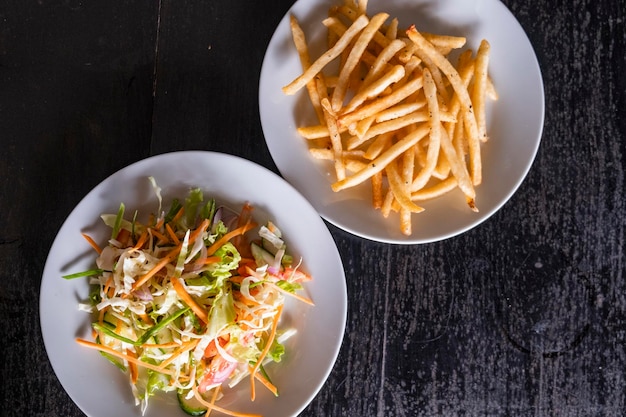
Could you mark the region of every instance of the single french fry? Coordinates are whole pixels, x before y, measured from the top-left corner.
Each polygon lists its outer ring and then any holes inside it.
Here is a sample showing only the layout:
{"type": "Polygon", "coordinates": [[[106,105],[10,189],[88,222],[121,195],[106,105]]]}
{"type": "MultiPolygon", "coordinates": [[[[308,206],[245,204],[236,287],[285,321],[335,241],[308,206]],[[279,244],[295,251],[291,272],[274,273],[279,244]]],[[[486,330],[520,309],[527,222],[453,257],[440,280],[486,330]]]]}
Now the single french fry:
{"type": "Polygon", "coordinates": [[[436,184],[429,187],[422,188],[421,190],[416,191],[411,194],[411,199],[414,201],[421,201],[433,199],[441,196],[451,191],[456,188],[458,184],[456,178],[451,176],[446,179],[436,184]]]}
{"type": "MultiPolygon", "coordinates": [[[[311,66],[310,57],[305,35],[298,21],[294,15],[290,15],[290,26],[291,28],[293,41],[300,58],[302,68],[304,72],[311,66]]],[[[313,77],[306,85],[310,100],[320,123],[324,123],[324,117],[320,102],[320,98],[317,89],[315,80],[313,77]]]]}
{"type": "Polygon", "coordinates": [[[384,197],[381,209],[381,214],[382,214],[384,218],[388,218],[390,214],[394,207],[394,203],[395,199],[393,192],[391,190],[387,190],[384,197]]]}
{"type": "Polygon", "coordinates": [[[397,38],[398,26],[399,22],[397,18],[393,18],[388,26],[385,31],[385,36],[389,39],[393,40],[397,38]]]}
{"type": "Polygon", "coordinates": [[[428,183],[437,164],[439,154],[441,138],[441,124],[437,94],[437,88],[429,70],[426,67],[423,71],[424,89],[424,93],[427,101],[428,113],[429,142],[425,165],[418,173],[413,180],[411,187],[411,191],[415,191],[421,189],[428,183]]]}
{"type": "Polygon", "coordinates": [[[474,78],[471,97],[475,113],[478,132],[478,137],[483,141],[487,140],[485,100],[487,95],[489,54],[490,52],[490,45],[488,41],[482,40],[476,54],[474,69],[474,78]]]}
{"type": "Polygon", "coordinates": [[[458,49],[463,47],[466,43],[466,37],[455,36],[436,34],[426,32],[422,32],[423,37],[436,47],[440,48],[453,49],[458,49]]]}
{"type": "Polygon", "coordinates": [[[341,109],[349,83],[348,82],[350,76],[356,67],[370,41],[378,30],[389,16],[387,13],[379,13],[370,19],[367,25],[359,35],[351,49],[348,57],[340,72],[337,85],[333,91],[331,102],[332,109],[337,112],[341,109]]]}
{"type": "Polygon", "coordinates": [[[378,209],[382,208],[383,200],[383,175],[382,171],[375,174],[371,177],[372,191],[372,204],[373,208],[378,209]]]}
{"type": "Polygon", "coordinates": [[[425,106],[426,102],[425,100],[416,100],[416,101],[399,104],[395,106],[389,108],[380,112],[376,116],[376,122],[380,123],[398,118],[410,114],[419,110],[425,106]]]}
{"type": "Polygon", "coordinates": [[[458,183],[459,187],[472,203],[475,198],[475,190],[465,164],[460,155],[457,155],[452,143],[445,130],[446,129],[441,129],[441,147],[442,151],[446,156],[449,162],[451,171],[458,183]]]}
{"type": "Polygon", "coordinates": [[[337,121],[336,117],[332,112],[330,103],[327,97],[324,97],[321,102],[324,112],[324,116],[327,123],[328,130],[331,141],[334,154],[334,161],[336,178],[342,181],[345,177],[345,168],[342,156],[343,147],[340,134],[337,125],[337,121]]]}
{"type": "Polygon", "coordinates": [[[306,70],[299,76],[289,84],[283,88],[283,92],[288,95],[293,95],[303,87],[318,73],[330,62],[340,55],[343,50],[348,47],[353,38],[360,33],[363,28],[369,23],[369,19],[364,15],[360,15],[353,23],[344,34],[329,51],[322,55],[306,70]]]}

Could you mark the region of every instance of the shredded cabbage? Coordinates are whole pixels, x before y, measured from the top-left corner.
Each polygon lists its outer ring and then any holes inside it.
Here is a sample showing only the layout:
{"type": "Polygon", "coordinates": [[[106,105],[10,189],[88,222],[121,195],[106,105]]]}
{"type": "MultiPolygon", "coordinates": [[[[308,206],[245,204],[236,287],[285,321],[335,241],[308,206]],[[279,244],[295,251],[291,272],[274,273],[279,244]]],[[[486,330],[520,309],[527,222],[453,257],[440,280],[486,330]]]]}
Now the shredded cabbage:
{"type": "Polygon", "coordinates": [[[78,309],[94,314],[95,344],[111,362],[129,374],[132,393],[143,414],[147,409],[150,397],[160,392],[178,391],[186,399],[199,395],[208,397],[223,383],[233,386],[254,371],[257,378],[268,378],[263,366],[271,362],[280,362],[286,353],[285,340],[295,333],[294,329],[276,329],[286,296],[295,294],[310,277],[291,265],[291,258],[280,230],[271,221],[259,228],[257,240],[265,240],[271,255],[265,256],[271,263],[255,262],[250,253],[250,235],[254,225],[249,221],[250,213],[241,213],[238,221],[229,220],[228,224],[246,223],[241,229],[224,224],[223,208],[217,210],[214,199],[205,200],[201,188],[191,189],[183,204],[174,199],[166,214],[163,210],[161,191],[153,177],[149,177],[158,200],[158,209],[147,224],[124,218],[124,204],[116,214],[102,214],[101,219],[114,233],[95,261],[99,269],[71,276],[88,276],[95,290],[90,295],[91,302],[81,302],[78,309]],[[214,243],[233,230],[242,230],[243,238],[227,241],[216,247],[214,243]],[[126,360],[129,354],[141,361],[139,367],[126,360]]]}

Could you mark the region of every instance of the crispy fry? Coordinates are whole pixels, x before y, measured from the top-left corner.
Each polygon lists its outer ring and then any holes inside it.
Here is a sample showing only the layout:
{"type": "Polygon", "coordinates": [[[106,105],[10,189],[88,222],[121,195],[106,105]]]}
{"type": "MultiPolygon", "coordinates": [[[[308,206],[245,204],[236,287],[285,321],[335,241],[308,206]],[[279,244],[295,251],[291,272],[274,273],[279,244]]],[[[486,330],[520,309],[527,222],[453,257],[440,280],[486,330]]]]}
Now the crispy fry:
{"type": "Polygon", "coordinates": [[[374,35],[389,16],[387,13],[379,13],[372,18],[356,40],[345,63],[341,69],[337,85],[333,91],[331,100],[331,104],[333,111],[338,112],[342,106],[348,86],[348,81],[350,76],[358,64],[365,49],[374,35]]]}
{"type": "Polygon", "coordinates": [[[423,188],[430,179],[436,166],[439,155],[441,136],[441,123],[435,83],[429,70],[426,67],[423,72],[424,84],[424,92],[426,97],[428,108],[429,143],[426,158],[426,162],[423,168],[413,180],[411,187],[411,191],[415,191],[423,188]]]}
{"type": "Polygon", "coordinates": [[[470,49],[460,52],[455,66],[448,59],[449,52],[466,46],[466,37],[419,32],[413,24],[403,35],[398,33],[399,21],[394,16],[386,26],[389,15],[383,11],[370,18],[367,13],[367,0],[343,0],[340,5],[331,7],[327,18],[322,23],[327,29],[328,49],[312,63],[304,34],[294,16],[291,20],[292,36],[302,64],[302,74],[282,89],[287,94],[294,94],[305,85],[312,105],[318,115],[319,125],[297,127],[299,134],[306,139],[313,158],[333,162],[335,178],[330,187],[336,192],[368,182],[371,187],[371,204],[386,218],[394,212],[398,212],[400,232],[409,236],[413,229],[413,215],[425,209],[414,202],[437,198],[458,188],[462,192],[470,209],[476,211],[476,188],[482,180],[481,144],[487,140],[486,100],[499,98],[488,72],[490,47],[486,39],[482,41],[474,58],[470,49]],[[327,66],[338,57],[338,65],[327,66]]]}
{"type": "MultiPolygon", "coordinates": [[[[305,71],[311,66],[309,53],[305,35],[295,16],[291,15],[290,18],[290,26],[292,31],[292,35],[296,49],[299,55],[303,71],[305,71]]],[[[324,117],[316,84],[315,77],[306,84],[306,86],[310,99],[320,123],[324,122],[324,117]]]]}
{"type": "Polygon", "coordinates": [[[329,51],[318,58],[313,64],[292,82],[283,88],[283,92],[288,95],[293,95],[300,89],[328,64],[330,62],[340,55],[343,50],[347,48],[353,38],[369,23],[369,19],[364,15],[359,16],[344,34],[329,51]]]}

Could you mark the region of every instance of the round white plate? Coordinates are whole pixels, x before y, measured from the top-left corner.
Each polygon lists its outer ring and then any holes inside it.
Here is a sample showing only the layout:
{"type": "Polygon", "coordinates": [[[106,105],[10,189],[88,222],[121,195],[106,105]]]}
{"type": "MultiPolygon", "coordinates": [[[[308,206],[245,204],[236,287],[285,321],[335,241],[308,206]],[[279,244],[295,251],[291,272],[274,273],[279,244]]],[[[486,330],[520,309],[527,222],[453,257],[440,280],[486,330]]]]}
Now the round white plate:
{"type": "MultiPolygon", "coordinates": [[[[272,219],[282,231],[292,254],[303,257],[303,267],[315,278],[304,288],[316,304],[314,308],[299,302],[287,302],[283,319],[284,326],[295,327],[298,333],[286,342],[287,353],[281,363],[268,366],[268,370],[280,393],[278,399],[262,387],[258,388],[256,401],[250,402],[249,385],[245,381],[226,394],[219,404],[236,411],[255,413],[273,417],[297,415],[315,396],[331,371],[339,351],[345,328],[347,301],[344,270],[335,244],[325,224],[308,202],[290,185],[272,172],[247,160],[224,154],[199,152],[178,152],[151,157],[124,168],[103,181],[82,200],[65,221],[53,243],[45,266],[41,287],[40,305],[41,325],[45,346],[53,368],[63,387],[82,411],[90,417],[140,416],[141,412],[135,405],[126,376],[95,351],[79,346],[75,341],[76,336],[90,340],[90,315],[77,310],[77,304],[88,297],[87,279],[64,280],[61,275],[94,268],[94,252],[80,235],[84,231],[99,241],[105,241],[110,230],[98,218],[103,213],[115,213],[123,201],[129,214],[136,210],[146,215],[159,209],[157,199],[147,178],[152,175],[162,189],[164,208],[174,197],[185,198],[190,187],[199,187],[219,201],[237,209],[248,201],[255,207],[254,216],[258,223],[272,219]]],[[[172,417],[185,415],[178,406],[175,394],[162,394],[150,400],[146,417],[172,417]]]]}
{"type": "Polygon", "coordinates": [[[455,236],[476,226],[491,216],[513,195],[525,177],[535,157],[541,138],[544,116],[544,97],[542,77],[536,56],[524,31],[509,10],[499,0],[371,0],[368,5],[368,15],[384,10],[399,20],[399,27],[405,29],[414,23],[419,30],[467,37],[467,47],[475,51],[483,37],[491,43],[490,74],[500,98],[488,108],[488,132],[490,139],[483,147],[483,183],[476,189],[479,214],[467,209],[462,194],[457,191],[439,199],[420,203],[427,211],[413,215],[413,232],[411,236],[401,235],[398,217],[393,215],[386,219],[371,207],[370,183],[334,194],[330,186],[335,180],[331,163],[313,160],[308,153],[306,144],[296,131],[296,127],[317,123],[304,89],[292,97],[284,95],[281,88],[302,73],[298,55],[293,45],[289,24],[291,13],[298,18],[310,44],[312,61],[320,55],[324,48],[326,29],[320,22],[327,16],[329,6],[340,4],[341,0],[298,0],[279,24],[269,44],[262,67],[259,92],[260,115],[265,138],[271,154],[283,177],[302,193],[325,219],[348,232],[376,241],[403,244],[427,243],[455,236]]]}

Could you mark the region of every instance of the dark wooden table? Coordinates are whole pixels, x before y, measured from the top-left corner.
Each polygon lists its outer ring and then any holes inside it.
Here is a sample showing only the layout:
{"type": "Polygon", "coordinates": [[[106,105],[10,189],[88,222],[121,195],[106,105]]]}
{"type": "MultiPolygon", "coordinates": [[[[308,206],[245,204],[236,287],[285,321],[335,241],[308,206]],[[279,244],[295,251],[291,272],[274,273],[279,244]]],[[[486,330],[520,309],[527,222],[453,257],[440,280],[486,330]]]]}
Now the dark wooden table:
{"type": "MultiPolygon", "coordinates": [[[[397,246],[366,241],[329,225],[345,265],[349,304],[346,334],[335,368],[320,393],[301,415],[306,416],[431,416],[435,415],[500,416],[619,416],[626,410],[626,264],[624,258],[626,214],[625,182],[626,148],[626,1],[580,0],[575,1],[503,0],[524,27],[537,54],[545,82],[546,118],[542,144],[532,169],[516,195],[490,220],[464,235],[437,243],[417,246],[397,246]]],[[[178,150],[213,150],[241,156],[277,172],[262,136],[257,100],[259,74],[265,49],[274,29],[293,2],[156,0],[102,1],[59,0],[3,0],[0,9],[0,416],[81,416],[52,371],[41,339],[38,304],[41,276],[47,253],[61,224],[81,198],[108,175],[147,156],[178,150]]]]}

